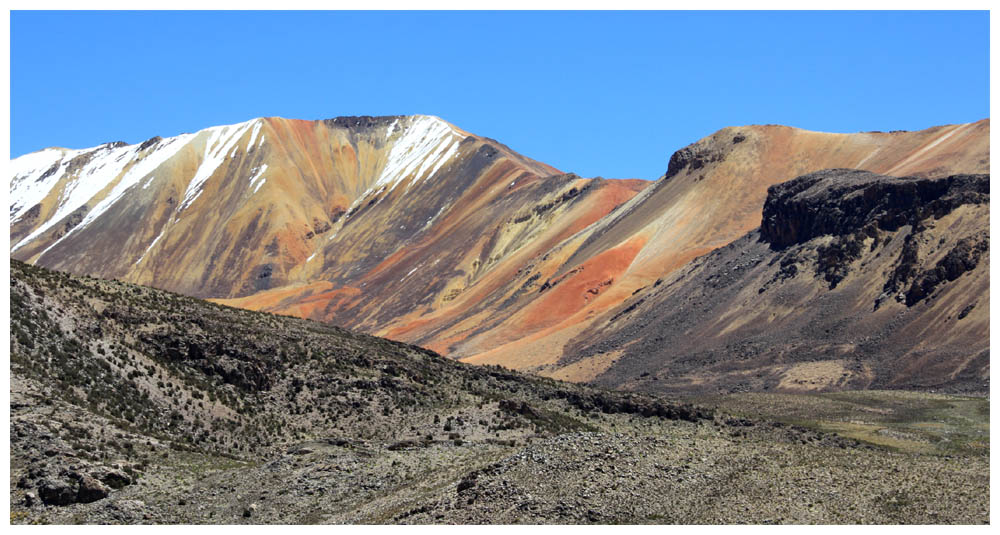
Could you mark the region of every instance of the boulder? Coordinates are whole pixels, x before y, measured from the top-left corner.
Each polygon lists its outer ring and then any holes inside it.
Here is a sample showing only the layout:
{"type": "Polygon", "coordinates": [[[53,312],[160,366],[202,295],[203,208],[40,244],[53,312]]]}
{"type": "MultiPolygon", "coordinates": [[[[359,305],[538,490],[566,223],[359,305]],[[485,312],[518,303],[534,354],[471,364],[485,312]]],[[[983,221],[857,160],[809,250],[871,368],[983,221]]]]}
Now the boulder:
{"type": "Polygon", "coordinates": [[[89,503],[106,498],[110,492],[110,488],[93,477],[84,474],[79,481],[79,486],[77,494],[77,501],[81,503],[89,503]]]}
{"type": "Polygon", "coordinates": [[[72,485],[61,479],[47,478],[40,483],[38,490],[38,494],[43,503],[50,505],[57,505],[59,506],[68,505],[75,502],[77,494],[72,485]]]}
{"type": "Polygon", "coordinates": [[[248,518],[252,517],[257,510],[258,506],[256,503],[252,503],[244,510],[243,515],[244,518],[248,518]]]}
{"type": "Polygon", "coordinates": [[[120,470],[111,468],[101,468],[91,472],[90,475],[104,484],[114,489],[120,489],[133,483],[132,477],[120,470]]]}

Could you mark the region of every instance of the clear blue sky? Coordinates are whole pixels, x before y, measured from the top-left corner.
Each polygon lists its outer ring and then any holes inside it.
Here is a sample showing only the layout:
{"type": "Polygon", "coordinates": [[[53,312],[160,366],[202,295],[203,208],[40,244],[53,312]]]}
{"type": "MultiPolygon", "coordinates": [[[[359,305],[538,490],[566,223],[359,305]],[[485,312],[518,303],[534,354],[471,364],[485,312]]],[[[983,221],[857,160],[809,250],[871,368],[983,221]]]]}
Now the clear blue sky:
{"type": "Polygon", "coordinates": [[[199,12],[11,12],[11,157],[51,146],[82,148],[116,140],[135,142],[263,116],[315,119],[346,115],[432,114],[477,134],[494,138],[530,157],[585,176],[656,178],[665,171],[670,153],[727,125],[774,123],[833,132],[908,129],[979,120],[989,116],[989,15],[985,12],[199,12]]]}

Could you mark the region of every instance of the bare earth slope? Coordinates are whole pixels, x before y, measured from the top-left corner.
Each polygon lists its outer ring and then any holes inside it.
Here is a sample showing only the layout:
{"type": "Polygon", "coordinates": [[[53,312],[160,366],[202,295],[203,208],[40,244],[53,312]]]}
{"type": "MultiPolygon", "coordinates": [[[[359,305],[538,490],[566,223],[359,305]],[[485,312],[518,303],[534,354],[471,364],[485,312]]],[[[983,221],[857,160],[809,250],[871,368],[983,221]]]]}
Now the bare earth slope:
{"type": "Polygon", "coordinates": [[[853,170],[829,170],[806,175],[770,188],[762,227],[666,276],[636,294],[595,325],[595,330],[574,340],[562,364],[566,365],[613,352],[618,360],[596,377],[597,384],[639,390],[717,392],[778,389],[788,391],[884,388],[935,389],[989,392],[989,175],[959,175],[941,179],[897,178],[853,170]]]}

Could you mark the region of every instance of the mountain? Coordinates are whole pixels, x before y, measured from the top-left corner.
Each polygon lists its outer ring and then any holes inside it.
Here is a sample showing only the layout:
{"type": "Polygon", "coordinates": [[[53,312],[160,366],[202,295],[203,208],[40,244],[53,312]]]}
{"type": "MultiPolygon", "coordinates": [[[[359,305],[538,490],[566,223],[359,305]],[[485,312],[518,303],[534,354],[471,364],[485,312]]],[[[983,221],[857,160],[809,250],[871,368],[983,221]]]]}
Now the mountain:
{"type": "Polygon", "coordinates": [[[473,136],[433,116],[339,118],[327,121],[297,121],[269,118],[131,145],[117,143],[80,151],[51,149],[12,160],[11,211],[11,257],[45,267],[151,285],[193,296],[229,299],[243,307],[290,313],[408,339],[407,331],[427,322],[426,317],[442,308],[449,319],[481,316],[485,295],[494,301],[523,266],[593,223],[646,186],[646,181],[583,179],[520,156],[496,141],[473,136]]]}
{"type": "Polygon", "coordinates": [[[811,173],[769,188],[761,226],[726,246],[705,255],[636,293],[567,347],[564,365],[614,354],[614,362],[593,379],[598,384],[628,389],[677,391],[848,390],[887,388],[918,390],[942,389],[981,393],[989,391],[989,175],[957,175],[941,178],[898,178],[842,168],[811,173]]]}
{"type": "Polygon", "coordinates": [[[832,134],[771,125],[726,128],[673,154],[664,177],[578,236],[582,242],[553,273],[543,273],[542,280],[557,284],[525,307],[522,323],[509,322],[515,331],[539,318],[555,318],[546,322],[546,327],[513,342],[439,348],[442,353],[459,356],[468,362],[505,364],[569,380],[590,380],[605,370],[618,355],[614,351],[594,354],[588,359],[577,359],[569,350],[571,340],[578,337],[600,342],[593,328],[618,313],[614,310],[636,292],[673,273],[695,259],[736,240],[761,224],[762,211],[769,187],[807,173],[832,168],[851,168],[897,176],[945,176],[956,173],[989,173],[989,119],[974,123],[937,127],[915,132],[832,134]],[[563,303],[587,300],[585,306],[567,307],[563,303]],[[587,295],[594,290],[601,292],[598,296],[587,295]]]}
{"type": "Polygon", "coordinates": [[[469,363],[494,364],[575,381],[589,381],[606,372],[620,356],[621,343],[602,344],[604,336],[617,337],[605,326],[642,291],[760,226],[769,187],[811,172],[833,168],[854,168],[892,176],[930,177],[989,172],[989,120],[911,132],[829,134],[771,125],[726,128],[673,154],[665,175],[655,182],[579,178],[518,155],[500,143],[465,132],[435,117],[415,116],[299,121],[264,119],[131,146],[114,144],[84,151],[49,150],[15,159],[11,211],[12,257],[41,266],[150,285],[235,306],[319,320],[418,345],[469,363]]]}
{"type": "Polygon", "coordinates": [[[543,180],[559,171],[516,155],[504,147],[470,135],[432,116],[340,118],[328,121],[294,121],[272,118],[213,128],[168,139],[154,138],[137,145],[114,143],[80,151],[50,149],[14,160],[11,188],[12,255],[36,264],[136,282],[155,281],[158,286],[202,297],[238,297],[295,282],[314,281],[321,272],[331,281],[353,280],[351,273],[369,271],[408,242],[423,244],[439,225],[454,218],[479,231],[473,212],[493,204],[492,210],[514,210],[524,198],[543,199],[542,189],[556,190],[574,179],[543,180]]]}
{"type": "Polygon", "coordinates": [[[231,308],[147,287],[56,272],[11,261],[10,458],[11,524],[512,523],[980,523],[989,520],[989,507],[988,402],[953,397],[865,393],[865,398],[808,398],[812,419],[827,409],[854,422],[893,422],[892,449],[808,427],[712,409],[651,395],[610,391],[446,359],[428,350],[302,319],[231,308]],[[907,419],[928,410],[925,419],[907,419]]]}

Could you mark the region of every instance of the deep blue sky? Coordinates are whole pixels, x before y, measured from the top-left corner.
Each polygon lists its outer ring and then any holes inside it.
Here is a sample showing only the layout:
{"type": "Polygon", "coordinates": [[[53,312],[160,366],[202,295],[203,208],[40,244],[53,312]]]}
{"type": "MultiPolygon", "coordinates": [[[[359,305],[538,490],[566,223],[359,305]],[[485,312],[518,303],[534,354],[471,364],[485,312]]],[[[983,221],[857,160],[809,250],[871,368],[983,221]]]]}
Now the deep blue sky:
{"type": "Polygon", "coordinates": [[[11,157],[51,146],[83,148],[114,140],[135,142],[263,116],[315,119],[343,115],[432,114],[477,134],[494,138],[530,157],[585,176],[656,178],[664,172],[671,152],[728,125],[774,123],[832,132],[910,129],[977,120],[989,116],[989,17],[987,12],[387,12],[11,12],[11,157]]]}

